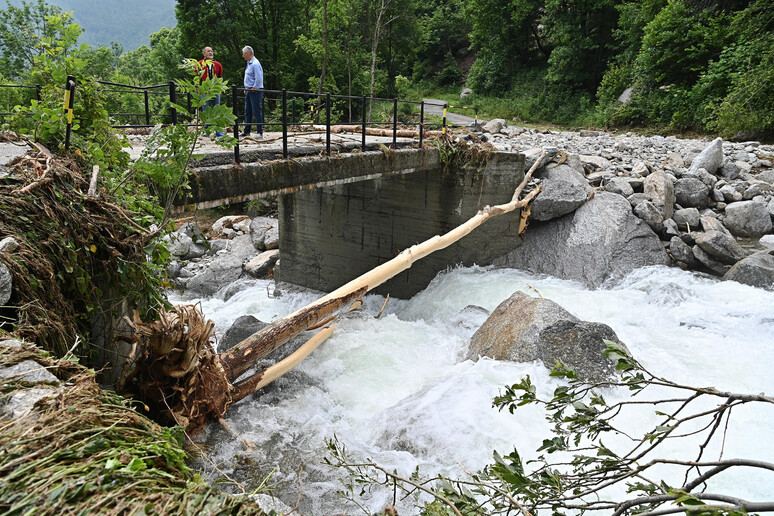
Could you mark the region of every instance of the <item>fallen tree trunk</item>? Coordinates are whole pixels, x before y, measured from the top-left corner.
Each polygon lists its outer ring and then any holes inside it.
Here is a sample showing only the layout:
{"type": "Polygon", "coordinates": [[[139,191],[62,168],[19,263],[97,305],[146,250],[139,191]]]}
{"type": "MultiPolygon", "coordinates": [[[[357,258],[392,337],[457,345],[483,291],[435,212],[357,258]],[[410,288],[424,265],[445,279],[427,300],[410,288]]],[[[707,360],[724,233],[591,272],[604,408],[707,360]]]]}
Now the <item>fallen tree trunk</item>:
{"type": "MultiPolygon", "coordinates": [[[[298,311],[275,322],[249,337],[227,352],[220,355],[220,359],[228,375],[229,381],[233,382],[259,360],[317,322],[323,319],[322,313],[331,314],[346,304],[355,300],[410,267],[418,260],[438,250],[443,249],[459,240],[481,225],[491,217],[510,212],[527,205],[540,191],[539,187],[532,191],[523,199],[518,199],[534,173],[546,160],[548,153],[544,150],[516,189],[509,203],[492,207],[486,206],[468,221],[442,236],[437,235],[421,243],[404,250],[395,258],[373,269],[298,311]]],[[[242,382],[237,390],[242,398],[269,383],[261,381],[267,371],[263,371],[242,382]]],[[[296,366],[300,359],[294,362],[296,366]]]]}
{"type": "Polygon", "coordinates": [[[520,196],[535,171],[544,164],[548,153],[543,152],[516,189],[510,203],[484,208],[468,221],[442,236],[435,236],[402,252],[396,257],[288,316],[278,320],[252,335],[227,352],[217,355],[204,342],[209,342],[212,328],[186,312],[155,329],[138,324],[133,343],[140,352],[135,355],[134,367],[127,375],[124,384],[143,399],[153,402],[168,418],[192,431],[223,415],[228,406],[261,388],[293,368],[332,333],[332,327],[325,328],[286,359],[239,382],[235,382],[260,360],[305,330],[330,322],[346,306],[358,301],[366,293],[410,267],[416,261],[459,240],[492,217],[524,207],[540,192],[539,186],[520,200],[520,196]],[[159,366],[171,368],[180,374],[154,374],[159,366]],[[153,348],[159,334],[164,335],[168,345],[153,348]]]}
{"type": "Polygon", "coordinates": [[[300,333],[310,328],[361,297],[368,291],[364,288],[356,289],[336,298],[324,298],[270,324],[241,342],[233,348],[219,355],[219,359],[226,373],[227,379],[233,383],[245,372],[256,363],[300,333]]]}

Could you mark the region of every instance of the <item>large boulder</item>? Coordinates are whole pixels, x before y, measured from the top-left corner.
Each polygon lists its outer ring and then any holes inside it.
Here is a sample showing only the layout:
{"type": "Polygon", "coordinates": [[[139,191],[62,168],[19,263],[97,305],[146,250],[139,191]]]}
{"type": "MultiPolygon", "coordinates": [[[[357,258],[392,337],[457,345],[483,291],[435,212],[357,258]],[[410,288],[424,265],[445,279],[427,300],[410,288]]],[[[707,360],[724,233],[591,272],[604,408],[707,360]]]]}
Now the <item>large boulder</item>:
{"type": "Polygon", "coordinates": [[[233,254],[226,254],[218,256],[209,263],[207,267],[190,278],[185,284],[186,290],[205,296],[209,296],[214,294],[219,290],[235,281],[241,276],[243,263],[242,258],[233,254]]]}
{"type": "Polygon", "coordinates": [[[495,261],[495,265],[528,270],[567,279],[575,280],[593,288],[600,286],[606,279],[625,275],[635,269],[649,265],[665,265],[669,263],[668,257],[657,235],[641,220],[634,215],[628,201],[619,195],[606,192],[600,192],[573,213],[544,223],[534,222],[530,225],[521,246],[495,261]]]}
{"type": "Polygon", "coordinates": [[[217,350],[220,353],[227,351],[255,333],[267,326],[268,324],[259,320],[251,315],[243,315],[236,319],[226,331],[218,343],[217,350]]]}
{"type": "Polygon", "coordinates": [[[723,280],[732,280],[741,283],[769,290],[774,290],[774,249],[757,252],[738,262],[725,273],[723,280]]]}
{"type": "Polygon", "coordinates": [[[197,271],[185,284],[187,290],[206,296],[212,295],[224,287],[237,280],[243,273],[243,265],[258,254],[249,235],[244,234],[227,241],[227,252],[218,255],[202,269],[197,271]]]}
{"type": "Polygon", "coordinates": [[[624,177],[613,177],[605,183],[605,189],[606,191],[614,193],[627,197],[633,194],[634,191],[628,179],[624,177]]]}
{"type": "Polygon", "coordinates": [[[245,264],[244,271],[251,276],[255,278],[263,278],[267,276],[275,264],[279,259],[279,251],[277,248],[272,250],[266,251],[258,255],[245,264]]]}
{"type": "Polygon", "coordinates": [[[501,118],[495,118],[485,124],[483,128],[484,132],[495,134],[499,133],[503,128],[507,127],[507,121],[501,118]]]}
{"type": "Polygon", "coordinates": [[[739,236],[754,237],[752,238],[760,237],[772,231],[772,222],[771,217],[768,212],[766,204],[755,201],[741,201],[729,204],[726,208],[724,223],[727,229],[733,234],[739,236]]]}
{"type": "Polygon", "coordinates": [[[723,142],[722,138],[717,138],[712,142],[697,156],[692,161],[688,173],[691,174],[696,174],[701,167],[711,174],[715,174],[720,167],[723,166],[724,158],[722,147],[723,142]]]}
{"type": "Polygon", "coordinates": [[[530,215],[533,220],[545,221],[557,218],[572,212],[585,202],[593,190],[583,176],[571,167],[563,164],[542,170],[535,176],[542,179],[540,194],[533,201],[530,215]]]}
{"type": "MultiPolygon", "coordinates": [[[[253,245],[257,249],[262,251],[267,250],[266,241],[266,237],[270,230],[276,228],[277,238],[278,240],[278,223],[277,219],[266,217],[255,217],[250,223],[249,230],[253,245]]],[[[273,241],[273,236],[269,238],[273,241]]]]}
{"type": "Polygon", "coordinates": [[[519,362],[541,361],[550,369],[559,360],[572,367],[580,378],[591,381],[600,381],[614,376],[614,364],[601,352],[606,348],[603,338],[620,343],[614,331],[608,325],[581,321],[551,300],[532,297],[522,292],[517,292],[498,306],[471,338],[467,357],[473,359],[484,356],[500,360],[508,360],[519,362]]]}

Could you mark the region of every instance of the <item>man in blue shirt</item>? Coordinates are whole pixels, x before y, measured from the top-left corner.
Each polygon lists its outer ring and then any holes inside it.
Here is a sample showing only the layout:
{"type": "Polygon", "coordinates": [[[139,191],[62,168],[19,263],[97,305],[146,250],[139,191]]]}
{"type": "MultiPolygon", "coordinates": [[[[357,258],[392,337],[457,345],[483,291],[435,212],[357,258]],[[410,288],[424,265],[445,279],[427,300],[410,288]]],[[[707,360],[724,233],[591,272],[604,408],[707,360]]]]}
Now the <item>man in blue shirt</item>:
{"type": "Polygon", "coordinates": [[[246,68],[244,78],[245,96],[246,94],[245,107],[245,127],[240,136],[244,137],[250,135],[251,127],[251,123],[256,126],[257,134],[257,139],[263,138],[263,115],[262,110],[263,86],[263,70],[261,64],[255,56],[252,47],[246,46],[242,49],[244,58],[246,61],[246,68]]]}

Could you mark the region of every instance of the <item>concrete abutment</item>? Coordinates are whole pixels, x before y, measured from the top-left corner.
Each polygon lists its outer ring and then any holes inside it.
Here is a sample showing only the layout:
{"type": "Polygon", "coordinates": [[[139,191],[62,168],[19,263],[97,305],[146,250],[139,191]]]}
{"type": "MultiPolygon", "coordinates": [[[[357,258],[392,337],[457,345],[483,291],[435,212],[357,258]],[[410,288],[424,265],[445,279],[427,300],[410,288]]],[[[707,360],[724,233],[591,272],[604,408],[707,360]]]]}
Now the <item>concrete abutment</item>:
{"type": "MultiPolygon", "coordinates": [[[[491,152],[487,159],[445,171],[434,149],[424,149],[419,153],[403,155],[400,162],[389,163],[387,156],[402,153],[385,153],[382,160],[370,159],[360,177],[379,175],[368,180],[322,187],[281,195],[279,201],[279,218],[281,263],[275,275],[277,280],[323,291],[331,291],[377,266],[390,260],[403,250],[436,235],[442,235],[474,216],[483,206],[508,203],[524,175],[524,155],[516,153],[491,152]],[[391,167],[390,173],[384,173],[385,164],[391,167]]],[[[520,214],[519,210],[491,219],[458,242],[423,259],[374,291],[400,298],[408,298],[425,288],[439,272],[455,265],[488,265],[521,244],[517,234],[520,214]]]]}

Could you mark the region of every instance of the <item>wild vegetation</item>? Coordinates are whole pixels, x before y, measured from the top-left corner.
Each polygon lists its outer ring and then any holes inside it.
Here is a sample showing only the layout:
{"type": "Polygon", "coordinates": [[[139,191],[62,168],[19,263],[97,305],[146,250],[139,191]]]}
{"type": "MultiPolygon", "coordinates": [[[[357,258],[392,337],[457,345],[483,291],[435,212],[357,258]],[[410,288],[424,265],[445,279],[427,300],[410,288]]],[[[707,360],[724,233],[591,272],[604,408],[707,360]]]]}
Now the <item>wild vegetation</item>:
{"type": "MultiPolygon", "coordinates": [[[[5,124],[58,152],[65,152],[61,89],[67,75],[77,75],[79,86],[68,167],[50,165],[45,154],[18,164],[30,186],[20,201],[12,183],[2,189],[3,232],[19,236],[23,249],[7,265],[17,276],[28,275],[22,314],[13,314],[13,332],[36,339],[61,356],[80,340],[88,342],[88,322],[106,285],[118,285],[117,297],[133,299],[144,315],[158,314],[165,304],[159,295],[166,250],[154,238],[167,227],[169,201],[185,191],[188,163],[203,122],[220,129],[234,120],[227,108],[198,112],[204,101],[227,88],[224,80],[197,86],[189,77],[196,71],[191,60],[179,67],[182,57],[198,58],[203,45],[213,45],[231,83],[241,83],[241,46],[251,44],[265,65],[267,87],[339,93],[409,96],[445,88],[447,93],[468,84],[477,92],[471,101],[485,107],[490,115],[553,123],[717,132],[727,136],[742,131],[769,137],[774,129],[774,7],[770,0],[529,1],[458,0],[288,1],[227,0],[198,2],[177,0],[177,27],[153,33],[149,45],[124,54],[119,47],[78,46],[80,31],[70,15],[41,2],[0,10],[0,80],[42,85],[38,101],[22,90],[0,90],[0,101],[15,111],[5,124]],[[174,127],[156,129],[143,159],[131,166],[108,114],[129,101],[99,93],[95,78],[142,85],[165,83],[172,77],[182,91],[194,92],[191,112],[179,104],[176,109],[201,122],[193,133],[174,127]],[[84,171],[99,165],[104,196],[100,201],[83,199],[84,171]],[[35,302],[37,277],[53,278],[60,290],[43,312],[35,302]],[[631,101],[622,104],[617,97],[632,87],[631,101]],[[52,236],[55,221],[71,229],[52,236]],[[34,221],[23,212],[46,213],[34,221]],[[57,312],[61,319],[46,320],[47,312],[57,312]],[[60,212],[58,204],[80,207],[60,212]],[[39,260],[34,249],[53,261],[39,260]]],[[[679,438],[678,426],[704,417],[706,442],[723,439],[722,425],[736,405],[772,402],[771,398],[680,386],[649,373],[618,349],[610,350],[625,375],[614,385],[585,385],[565,368],[559,372],[569,381],[548,400],[538,400],[528,379],[507,388],[494,404],[511,412],[526,403],[544,404],[555,427],[541,451],[569,454],[555,462],[542,457],[536,467],[525,467],[516,451],[466,480],[442,479],[435,486],[417,476],[405,480],[366,461],[353,463],[335,441],[331,442],[332,463],[353,473],[357,487],[377,485],[386,476],[391,489],[429,493],[433,499],[420,507],[425,514],[536,513],[603,510],[652,513],[733,514],[773,509],[769,503],[751,504],[726,493],[706,493],[703,482],[730,468],[774,469],[770,463],[704,460],[704,445],[684,467],[686,479],[679,487],[651,480],[641,459],[668,439],[679,438]],[[632,436],[633,448],[628,454],[615,454],[600,439],[619,432],[616,422],[627,403],[608,405],[597,389],[620,386],[638,393],[653,385],[678,390],[684,394],[652,404],[677,403],[677,408],[660,409],[664,421],[642,436],[632,436]],[[694,398],[721,398],[718,407],[684,414],[694,398]],[[602,487],[624,484],[628,497],[608,498],[602,487]]],[[[100,492],[105,474],[124,483],[123,474],[152,468],[155,458],[124,461],[109,454],[110,447],[127,445],[128,436],[113,434],[115,419],[107,419],[95,440],[62,443],[63,448],[90,455],[100,468],[85,485],[100,492]]],[[[47,451],[43,433],[28,442],[40,449],[14,448],[18,461],[0,464],[11,475],[17,463],[38,464],[33,454],[47,451]]],[[[60,505],[83,491],[51,484],[45,475],[32,479],[60,505]]],[[[177,449],[139,449],[138,455],[182,461],[177,449]]],[[[172,442],[176,436],[152,428],[153,441],[172,442]]],[[[1,436],[6,450],[21,437],[10,432],[1,436]]],[[[51,412],[50,421],[70,421],[71,413],[51,412]]],[[[103,499],[121,512],[121,500],[110,494],[103,499]]],[[[109,408],[123,404],[115,398],[106,398],[109,408]]],[[[140,496],[128,487],[118,495],[140,496]]],[[[88,385],[87,398],[98,398],[88,385]]]]}
{"type": "MultiPolygon", "coordinates": [[[[657,131],[694,131],[731,136],[741,132],[770,139],[774,131],[774,3],[770,0],[617,0],[567,2],[558,0],[419,0],[315,0],[310,2],[269,0],[177,0],[176,5],[177,27],[162,29],[151,35],[150,44],[121,54],[120,45],[84,49],[91,73],[97,78],[142,85],[163,83],[181,76],[177,66],[182,57],[200,58],[200,48],[212,45],[230,83],[241,85],[243,45],[253,46],[266,71],[266,88],[353,95],[406,96],[444,92],[453,99],[464,85],[476,92],[467,102],[480,106],[485,119],[497,116],[520,121],[615,128],[641,127],[657,131]],[[630,88],[630,100],[624,104],[617,99],[630,88]]],[[[44,16],[61,10],[39,1],[34,4],[0,10],[0,78],[29,82],[35,37],[52,35],[44,16]]]]}

